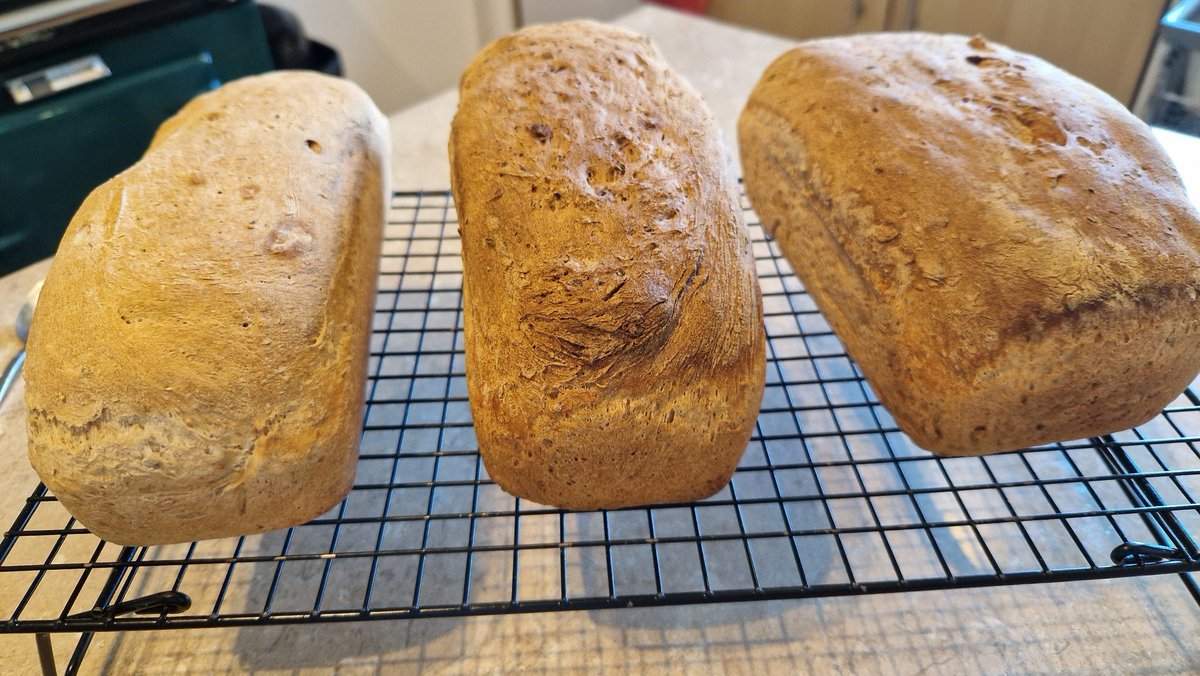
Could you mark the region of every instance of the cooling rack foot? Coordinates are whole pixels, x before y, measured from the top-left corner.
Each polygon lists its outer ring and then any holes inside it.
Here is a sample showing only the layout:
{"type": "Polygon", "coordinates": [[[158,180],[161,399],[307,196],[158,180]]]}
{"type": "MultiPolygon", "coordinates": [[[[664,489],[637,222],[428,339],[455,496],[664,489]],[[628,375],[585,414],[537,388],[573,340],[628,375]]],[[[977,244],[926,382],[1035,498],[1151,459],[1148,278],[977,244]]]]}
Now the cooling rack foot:
{"type": "Polygon", "coordinates": [[[57,672],[49,633],[36,633],[35,637],[41,669],[43,676],[57,676],[57,672]]]}

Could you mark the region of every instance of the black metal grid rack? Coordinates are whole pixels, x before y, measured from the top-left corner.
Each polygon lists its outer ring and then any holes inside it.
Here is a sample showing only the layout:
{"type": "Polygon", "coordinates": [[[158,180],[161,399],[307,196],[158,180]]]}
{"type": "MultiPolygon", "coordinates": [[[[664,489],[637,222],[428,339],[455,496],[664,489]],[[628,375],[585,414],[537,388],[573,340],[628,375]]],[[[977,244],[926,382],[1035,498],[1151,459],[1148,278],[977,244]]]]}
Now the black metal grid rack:
{"type": "Polygon", "coordinates": [[[701,503],[593,512],[565,512],[512,498],[489,481],[478,454],[466,396],[463,362],[459,242],[448,193],[394,194],[385,240],[373,337],[369,397],[357,477],[351,496],[327,514],[303,526],[256,536],[141,549],[105,544],[76,523],[39,485],[0,544],[0,633],[83,632],[72,667],[85,653],[91,632],[427,617],[823,596],[1179,573],[1197,594],[1188,572],[1200,569],[1200,551],[1191,534],[1200,527],[1200,398],[1190,389],[1150,423],[1119,434],[980,458],[937,458],[915,447],[895,426],[746,204],[764,299],[769,348],[766,392],[756,432],[730,486],[701,503]]]}

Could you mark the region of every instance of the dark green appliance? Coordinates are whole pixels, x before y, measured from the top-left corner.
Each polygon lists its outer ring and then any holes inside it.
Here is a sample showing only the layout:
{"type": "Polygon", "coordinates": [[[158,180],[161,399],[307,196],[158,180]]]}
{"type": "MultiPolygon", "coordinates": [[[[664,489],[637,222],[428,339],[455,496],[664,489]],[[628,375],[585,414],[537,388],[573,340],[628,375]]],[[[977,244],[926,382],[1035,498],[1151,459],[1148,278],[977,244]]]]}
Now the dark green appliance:
{"type": "Polygon", "coordinates": [[[76,2],[0,2],[0,37],[0,276],[53,254],[70,219],[90,190],[135,162],[146,149],[158,125],[196,95],[237,77],[270,70],[274,66],[257,6],[249,0],[177,0],[76,2]],[[54,5],[71,7],[71,13],[54,15],[54,5]],[[5,26],[5,18],[27,25],[5,26]]]}

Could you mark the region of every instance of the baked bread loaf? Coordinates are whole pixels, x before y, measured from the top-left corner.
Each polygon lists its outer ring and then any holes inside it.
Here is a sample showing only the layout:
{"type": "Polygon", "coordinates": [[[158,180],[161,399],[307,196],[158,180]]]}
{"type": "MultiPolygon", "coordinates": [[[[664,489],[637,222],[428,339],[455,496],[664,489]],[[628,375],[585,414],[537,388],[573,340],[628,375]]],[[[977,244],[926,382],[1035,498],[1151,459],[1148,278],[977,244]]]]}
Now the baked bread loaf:
{"type": "Polygon", "coordinates": [[[355,472],[363,414],[368,345],[387,192],[388,123],[364,92],[347,81],[312,73],[280,72],[236,81],[195,99],[162,125],[143,159],[90,194],[68,227],[46,279],[29,336],[26,368],[29,456],[35,470],[71,514],[100,537],[122,545],[150,545],[253,533],[302,523],[321,514],[347,495],[355,472]]]}
{"type": "Polygon", "coordinates": [[[747,444],[762,397],[765,371],[765,341],[754,262],[729,161],[714,120],[696,93],[670,69],[648,39],[588,21],[529,27],[486,46],[465,71],[450,140],[452,183],[462,239],[467,384],[478,442],[488,473],[509,493],[541,503],[570,508],[603,508],[701,499],[725,486],[747,444]]]}
{"type": "Polygon", "coordinates": [[[883,404],[918,445],[943,454],[979,454],[1111,432],[1145,422],[1185,388],[1200,368],[1200,253],[1200,224],[1177,174],[1145,125],[1103,92],[1045,62],[976,37],[893,33],[810,41],[781,56],[763,73],[738,122],[747,191],[756,211],[883,404]]]}

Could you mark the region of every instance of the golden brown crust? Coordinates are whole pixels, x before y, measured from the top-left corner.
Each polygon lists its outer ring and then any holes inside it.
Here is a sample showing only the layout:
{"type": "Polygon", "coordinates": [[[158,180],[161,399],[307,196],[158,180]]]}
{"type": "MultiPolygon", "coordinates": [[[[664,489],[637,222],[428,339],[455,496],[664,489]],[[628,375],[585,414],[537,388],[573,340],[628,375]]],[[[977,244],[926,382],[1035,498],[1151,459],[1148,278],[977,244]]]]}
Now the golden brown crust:
{"type": "Polygon", "coordinates": [[[1145,126],[1104,93],[1038,59],[977,38],[921,34],[875,34],[808,42],[782,56],[765,71],[738,122],[747,191],[753,204],[848,349],[903,429],[925,448],[943,453],[975,454],[1109,432],[1146,421],[1181,391],[1200,369],[1200,328],[1194,302],[1200,278],[1200,226],[1175,171],[1145,126]]]}
{"type": "Polygon", "coordinates": [[[462,236],[468,386],[478,440],[489,474],[511,493],[549,505],[590,508],[693,500],[711,495],[727,482],[749,439],[761,400],[765,371],[765,346],[759,294],[748,237],[738,205],[736,187],[717,128],[699,97],[670,69],[646,38],[586,21],[527,28],[487,46],[464,73],[450,143],[453,186],[462,236]]]}
{"type": "Polygon", "coordinates": [[[26,370],[30,459],[40,476],[72,514],[101,537],[122,544],[147,545],[259,532],[307,521],[331,507],[349,491],[356,464],[371,316],[386,196],[387,122],[363,92],[348,82],[315,74],[276,73],[240,80],[197,98],[161,127],[146,155],[134,166],[93,191],[72,220],[45,283],[29,338],[26,370]]]}

